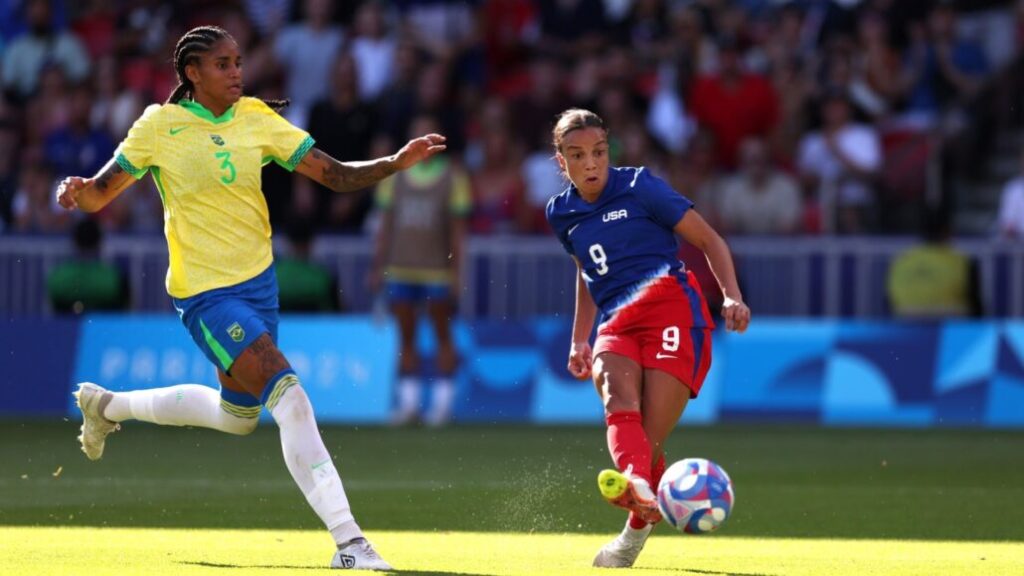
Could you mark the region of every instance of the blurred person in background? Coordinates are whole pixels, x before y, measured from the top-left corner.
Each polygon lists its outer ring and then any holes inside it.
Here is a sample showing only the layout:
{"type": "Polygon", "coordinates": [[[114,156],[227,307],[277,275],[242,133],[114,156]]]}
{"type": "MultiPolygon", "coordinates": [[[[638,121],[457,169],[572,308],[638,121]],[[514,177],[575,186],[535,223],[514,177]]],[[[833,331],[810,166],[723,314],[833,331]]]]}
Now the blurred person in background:
{"type": "MultiPolygon", "coordinates": [[[[421,310],[425,311],[433,328],[437,344],[436,375],[432,391],[432,403],[424,420],[429,426],[442,426],[450,421],[455,392],[454,376],[458,366],[458,356],[452,336],[451,325],[461,288],[461,268],[467,224],[466,219],[471,210],[470,189],[467,175],[446,155],[439,155],[380,183],[377,190],[377,205],[384,215],[377,236],[371,279],[372,290],[385,296],[398,325],[400,338],[397,397],[397,406],[391,422],[396,425],[408,425],[420,421],[420,405],[423,387],[423,365],[417,346],[417,330],[421,310]]],[[[437,118],[420,114],[410,126],[411,133],[438,128],[437,118]]]]}
{"type": "Polygon", "coordinates": [[[356,191],[412,166],[444,149],[442,135],[432,134],[413,140],[392,156],[343,164],[318,149],[309,134],[284,120],[276,111],[288,103],[243,96],[242,55],[236,41],[220,27],[202,26],[190,30],[176,42],[172,60],[179,83],[165,104],[152,106],[139,118],[106,166],[94,178],[68,177],[57,188],[57,198],[62,207],[97,213],[148,172],[156,180],[164,202],[169,259],[167,290],[193,341],[217,369],[220,391],[194,383],[114,394],[93,383],[81,382],[75,395],[83,417],[81,445],[90,460],[102,458],[106,437],[124,421],[134,419],[165,425],[200,426],[243,436],[254,431],[263,406],[278,425],[284,459],[295,482],[338,546],[330,565],[334,567],[390,570],[363,535],[352,514],[341,480],[318,430],[313,408],[296,374],[277,346],[278,288],[274,274],[270,223],[261,183],[262,164],[273,161],[340,192],[356,191]]]}
{"type": "Polygon", "coordinates": [[[903,251],[890,263],[887,280],[887,295],[892,314],[901,318],[937,320],[950,317],[980,317],[982,313],[979,278],[976,262],[970,257],[952,246],[949,216],[943,212],[933,209],[925,214],[922,237],[924,242],[903,251]]]}
{"type": "Polygon", "coordinates": [[[900,79],[903,67],[899,53],[891,43],[888,26],[882,14],[866,10],[859,19],[856,51],[853,55],[854,61],[854,73],[858,89],[872,96],[879,105],[874,116],[879,117],[893,113],[899,100],[903,95],[900,79]]]}
{"type": "Polygon", "coordinates": [[[40,161],[36,161],[21,167],[18,187],[15,193],[12,208],[14,224],[12,228],[14,232],[50,234],[63,233],[69,230],[72,222],[70,216],[55,203],[52,192],[55,179],[52,172],[47,165],[40,161]]]}
{"type": "Polygon", "coordinates": [[[303,127],[308,127],[308,114],[313,104],[328,95],[329,84],[323,81],[331,76],[332,55],[337,54],[345,39],[344,31],[332,21],[333,13],[332,0],[301,0],[303,8],[303,21],[287,26],[278,34],[274,42],[274,53],[279,64],[287,70],[285,95],[292,102],[286,117],[294,124],[303,127]]]}
{"type": "Polygon", "coordinates": [[[909,60],[904,81],[908,93],[906,120],[921,127],[933,126],[940,118],[942,111],[952,105],[962,105],[980,89],[982,81],[989,68],[986,56],[981,47],[975,43],[957,36],[957,14],[950,0],[938,0],[928,13],[926,27],[916,24],[911,29],[911,45],[909,49],[909,60]]]}
{"type": "Polygon", "coordinates": [[[48,135],[44,144],[44,154],[59,179],[72,174],[96,174],[113,153],[114,143],[106,131],[92,127],[91,116],[93,102],[92,89],[89,84],[84,83],[71,88],[69,100],[69,116],[67,125],[60,128],[48,135]]]}
{"type": "Polygon", "coordinates": [[[736,167],[739,143],[748,136],[768,136],[777,126],[779,115],[778,97],[772,85],[763,77],[745,72],[741,60],[742,54],[735,39],[724,39],[718,43],[719,70],[717,74],[698,78],[691,92],[688,103],[692,114],[703,129],[711,130],[715,137],[717,162],[722,167],[730,170],[736,167]]]}
{"type": "Polygon", "coordinates": [[[766,142],[758,138],[747,138],[740,146],[740,170],[738,174],[726,180],[722,186],[717,208],[722,230],[727,234],[785,235],[797,232],[801,224],[802,202],[798,184],[793,178],[773,167],[766,142]]]}
{"type": "Polygon", "coordinates": [[[478,85],[482,85],[482,53],[480,44],[479,15],[480,0],[398,0],[395,4],[399,11],[403,27],[403,36],[410,39],[416,47],[453,70],[466,82],[478,85]]]}
{"type": "Polygon", "coordinates": [[[715,154],[715,136],[709,130],[699,130],[691,140],[685,153],[669,163],[668,179],[673,187],[697,206],[705,220],[714,227],[718,225],[717,207],[719,203],[722,176],[720,173],[715,154]]]}
{"type": "Polygon", "coordinates": [[[816,192],[817,201],[822,209],[824,230],[830,233],[852,234],[872,232],[877,223],[877,200],[875,196],[874,181],[882,164],[882,151],[877,131],[871,125],[854,123],[848,95],[841,89],[830,89],[823,97],[819,106],[822,123],[821,129],[806,134],[801,141],[798,159],[798,168],[805,187],[816,192]]]}
{"type": "Polygon", "coordinates": [[[547,217],[558,240],[577,265],[576,306],[567,368],[576,379],[592,379],[604,406],[609,451],[616,468],[602,471],[598,477],[599,489],[607,502],[630,511],[624,531],[600,550],[592,563],[597,567],[632,567],[655,524],[662,519],[653,493],[665,469],[664,444],[691,399],[698,395],[711,362],[712,317],[694,278],[677,259],[679,236],[703,251],[726,296],[721,312],[728,330],[746,331],[751,312],[742,301],[728,245],[693,209],[693,204],[644,167],[619,168],[610,166],[607,133],[599,116],[586,110],[570,109],[561,114],[552,134],[558,162],[571,184],[548,204],[547,217]],[[598,330],[593,350],[588,342],[599,311],[598,330]]]}
{"type": "Polygon", "coordinates": [[[470,176],[472,203],[471,215],[469,221],[469,231],[474,234],[503,234],[527,232],[532,228],[531,216],[525,197],[525,184],[521,176],[522,156],[521,147],[511,134],[505,103],[497,98],[485,101],[481,117],[482,163],[470,176]]]}
{"type": "MultiPolygon", "coordinates": [[[[465,102],[460,99],[460,87],[450,65],[442,60],[434,60],[427,63],[420,68],[416,86],[414,115],[418,116],[423,115],[433,116],[439,124],[448,139],[445,143],[452,154],[462,154],[466,146],[466,127],[467,123],[465,102]]],[[[410,118],[402,126],[403,134],[414,119],[410,118]]]]}
{"type": "Polygon", "coordinates": [[[396,47],[394,58],[392,79],[385,89],[388,97],[379,100],[377,105],[381,131],[389,142],[399,142],[404,138],[408,126],[417,109],[417,86],[419,73],[423,60],[414,45],[407,41],[400,41],[396,47]]]}
{"type": "Polygon", "coordinates": [[[1005,184],[1002,190],[996,220],[996,233],[1000,236],[1017,240],[1024,240],[1024,150],[1020,154],[1020,173],[1005,184]]]}
{"type": "Polygon", "coordinates": [[[288,249],[285,255],[275,257],[275,271],[279,289],[278,297],[281,310],[289,312],[334,312],[340,309],[337,281],[333,274],[325,267],[312,259],[312,245],[315,233],[314,222],[294,217],[287,225],[286,230],[288,249]]]}
{"type": "Polygon", "coordinates": [[[62,69],[56,66],[46,66],[41,73],[38,90],[24,106],[25,127],[23,146],[27,154],[40,156],[46,138],[49,134],[66,126],[70,115],[70,94],[67,78],[62,69]]]}
{"type": "Polygon", "coordinates": [[[271,38],[286,24],[293,0],[243,0],[247,17],[251,21],[258,32],[264,37],[271,38]]]}
{"type": "Polygon", "coordinates": [[[143,100],[136,91],[125,89],[120,78],[120,70],[117,59],[111,55],[97,60],[93,80],[93,104],[90,116],[91,125],[106,131],[112,138],[119,139],[123,138],[134,121],[144,109],[143,100]]]}
{"type": "Polygon", "coordinates": [[[85,0],[72,25],[72,29],[75,35],[87,49],[90,59],[94,61],[114,53],[117,40],[117,8],[115,0],[85,0]]]}
{"type": "MultiPolygon", "coordinates": [[[[359,79],[361,72],[351,54],[340,50],[334,60],[328,97],[315,103],[311,111],[309,132],[324,152],[340,158],[364,159],[370,157],[370,144],[377,130],[378,120],[375,108],[359,96],[359,79]]],[[[291,201],[291,214],[307,221],[317,230],[328,230],[335,233],[359,233],[372,204],[372,196],[368,189],[352,194],[338,195],[329,189],[301,176],[294,176],[293,181],[293,195],[291,201]]]]}
{"type": "Polygon", "coordinates": [[[73,232],[74,254],[72,258],[55,266],[47,278],[47,293],[53,309],[58,312],[80,314],[86,312],[124,310],[128,308],[130,301],[127,277],[119,268],[101,259],[102,230],[99,223],[92,217],[86,217],[79,220],[74,226],[73,232]]]}
{"type": "Polygon", "coordinates": [[[576,59],[599,50],[605,42],[604,31],[608,28],[601,0],[559,0],[539,3],[539,18],[540,36],[536,45],[541,54],[552,57],[576,59]]]}
{"type": "Polygon", "coordinates": [[[25,6],[26,20],[29,28],[28,32],[12,40],[3,52],[2,80],[4,88],[20,101],[26,100],[36,92],[42,70],[48,66],[58,67],[70,81],[76,83],[85,79],[89,71],[89,56],[81,42],[70,31],[54,29],[50,0],[27,0],[25,6]]]}
{"type": "Polygon", "coordinates": [[[480,17],[486,63],[487,93],[507,97],[520,93],[525,90],[529,82],[528,63],[532,49],[539,35],[538,8],[537,3],[532,0],[489,0],[483,4],[480,17]]]}
{"type": "Polygon", "coordinates": [[[359,98],[365,101],[372,102],[378,99],[392,81],[394,60],[397,43],[394,37],[389,33],[383,4],[378,0],[370,0],[359,7],[356,14],[349,49],[356,63],[359,81],[359,98]]]}
{"type": "Polygon", "coordinates": [[[666,174],[666,165],[664,156],[642,124],[638,122],[631,122],[624,127],[620,140],[621,148],[619,159],[617,163],[623,166],[643,166],[655,173],[666,174]]]}
{"type": "Polygon", "coordinates": [[[814,80],[798,58],[794,58],[773,69],[771,79],[779,98],[779,123],[773,133],[771,142],[775,157],[787,168],[791,168],[795,165],[798,147],[808,125],[807,110],[811,105],[816,86],[814,80]]]}
{"type": "Polygon", "coordinates": [[[510,106],[510,116],[515,119],[513,127],[517,138],[531,150],[542,150],[550,157],[548,145],[549,131],[558,113],[566,108],[567,102],[563,80],[563,72],[557,59],[539,55],[531,61],[529,67],[529,88],[527,92],[513,101],[510,106]]]}

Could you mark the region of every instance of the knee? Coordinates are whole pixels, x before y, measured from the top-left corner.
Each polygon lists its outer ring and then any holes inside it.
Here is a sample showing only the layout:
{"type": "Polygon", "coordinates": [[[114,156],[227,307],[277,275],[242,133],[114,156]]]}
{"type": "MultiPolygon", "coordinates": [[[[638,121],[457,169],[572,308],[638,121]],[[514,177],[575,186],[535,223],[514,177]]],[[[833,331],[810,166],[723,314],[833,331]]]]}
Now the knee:
{"type": "Polygon", "coordinates": [[[301,385],[296,384],[286,391],[285,394],[291,397],[288,402],[279,401],[275,408],[271,413],[274,418],[279,424],[282,422],[300,422],[310,420],[314,418],[312,406],[301,385]]]}
{"type": "Polygon", "coordinates": [[[233,418],[237,422],[232,422],[232,426],[229,432],[238,435],[243,436],[251,434],[257,428],[259,417],[255,417],[253,418],[233,418]]]}
{"type": "Polygon", "coordinates": [[[605,372],[597,372],[596,381],[600,391],[606,414],[628,411],[640,411],[641,405],[639,396],[635,388],[620,378],[616,378],[605,372]]]}

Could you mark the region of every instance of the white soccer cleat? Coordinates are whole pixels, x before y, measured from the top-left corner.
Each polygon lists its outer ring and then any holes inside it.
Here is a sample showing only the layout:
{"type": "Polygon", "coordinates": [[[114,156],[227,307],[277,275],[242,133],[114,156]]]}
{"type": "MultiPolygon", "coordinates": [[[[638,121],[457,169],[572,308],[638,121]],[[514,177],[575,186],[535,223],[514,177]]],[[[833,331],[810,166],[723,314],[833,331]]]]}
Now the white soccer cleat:
{"type": "Polygon", "coordinates": [[[380,557],[366,538],[359,537],[353,539],[338,549],[331,561],[331,568],[341,569],[390,571],[395,569],[380,557]]]}
{"type": "Polygon", "coordinates": [[[90,460],[97,460],[101,458],[104,452],[105,440],[110,433],[120,429],[119,424],[107,420],[102,414],[101,404],[105,405],[110,402],[101,402],[106,395],[112,395],[106,389],[93,383],[85,382],[79,384],[79,389],[73,393],[83,416],[82,433],[78,438],[81,444],[82,449],[90,460]]]}
{"type": "Polygon", "coordinates": [[[633,566],[654,526],[649,523],[645,528],[637,530],[633,529],[628,526],[613,540],[600,549],[593,562],[593,567],[610,568],[627,568],[633,566]]]}

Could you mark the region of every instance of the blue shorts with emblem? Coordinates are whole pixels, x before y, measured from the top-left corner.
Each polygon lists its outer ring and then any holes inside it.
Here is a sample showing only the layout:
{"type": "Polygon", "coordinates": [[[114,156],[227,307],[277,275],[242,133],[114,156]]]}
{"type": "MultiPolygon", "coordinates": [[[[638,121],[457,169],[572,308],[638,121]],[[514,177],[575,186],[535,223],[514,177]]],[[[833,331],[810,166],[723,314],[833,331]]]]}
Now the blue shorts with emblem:
{"type": "Polygon", "coordinates": [[[264,333],[269,333],[273,341],[277,342],[279,317],[278,308],[278,286],[273,264],[272,265],[262,273],[251,279],[236,285],[211,290],[183,299],[172,298],[173,303],[183,323],[196,343],[210,361],[227,374],[236,357],[264,333]]]}

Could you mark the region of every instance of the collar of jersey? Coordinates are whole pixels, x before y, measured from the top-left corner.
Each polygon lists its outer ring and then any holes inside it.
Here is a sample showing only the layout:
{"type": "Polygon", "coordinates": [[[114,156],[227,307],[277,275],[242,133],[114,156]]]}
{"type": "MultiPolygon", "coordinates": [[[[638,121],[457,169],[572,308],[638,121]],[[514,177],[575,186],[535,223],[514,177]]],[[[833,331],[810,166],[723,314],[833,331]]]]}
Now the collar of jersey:
{"type": "Polygon", "coordinates": [[[190,112],[203,119],[215,124],[223,123],[231,120],[234,117],[236,105],[232,105],[219,117],[214,116],[212,112],[199,103],[192,100],[182,100],[177,103],[190,112]]]}

